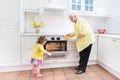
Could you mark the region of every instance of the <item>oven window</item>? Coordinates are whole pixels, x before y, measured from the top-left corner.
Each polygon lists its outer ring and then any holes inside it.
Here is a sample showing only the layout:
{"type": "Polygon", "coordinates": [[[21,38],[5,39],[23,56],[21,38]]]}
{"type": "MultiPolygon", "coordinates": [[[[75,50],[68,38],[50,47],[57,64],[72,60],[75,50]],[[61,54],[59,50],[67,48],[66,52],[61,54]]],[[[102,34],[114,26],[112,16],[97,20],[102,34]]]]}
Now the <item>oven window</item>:
{"type": "Polygon", "coordinates": [[[45,45],[44,46],[45,49],[50,52],[59,51],[67,51],[67,41],[47,41],[45,45]]]}

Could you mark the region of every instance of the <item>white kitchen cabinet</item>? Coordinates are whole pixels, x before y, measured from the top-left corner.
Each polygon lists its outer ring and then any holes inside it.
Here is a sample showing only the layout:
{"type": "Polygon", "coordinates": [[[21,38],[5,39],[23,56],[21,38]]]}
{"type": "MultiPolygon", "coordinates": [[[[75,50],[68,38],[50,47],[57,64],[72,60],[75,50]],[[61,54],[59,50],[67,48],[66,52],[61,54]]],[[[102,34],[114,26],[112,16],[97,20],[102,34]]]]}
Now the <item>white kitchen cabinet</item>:
{"type": "Polygon", "coordinates": [[[113,47],[114,49],[113,45],[114,47],[114,41],[113,43],[112,38],[103,37],[99,37],[98,46],[98,61],[99,61],[105,64],[109,64],[107,65],[111,64],[111,60],[110,59],[112,58],[109,58],[113,56],[109,56],[115,53],[114,52],[113,47]]]}
{"type": "Polygon", "coordinates": [[[98,46],[98,57],[97,57],[99,62],[100,62],[105,65],[111,68],[116,71],[120,72],[120,64],[117,62],[120,61],[120,57],[119,59],[120,53],[119,55],[120,51],[120,39],[107,37],[99,37],[98,46]]]}
{"type": "MultiPolygon", "coordinates": [[[[68,41],[67,44],[68,55],[66,57],[60,58],[48,59],[44,59],[43,63],[45,64],[50,63],[59,63],[70,62],[74,62],[79,61],[79,53],[77,51],[76,46],[76,42],[74,41],[68,41]]],[[[30,64],[30,60],[33,49],[33,47],[38,37],[37,36],[33,37],[34,36],[30,36],[26,37],[28,36],[24,37],[26,36],[20,38],[22,38],[22,44],[21,42],[22,46],[21,44],[22,52],[22,65],[29,64],[30,64]]],[[[90,56],[90,60],[96,60],[97,52],[97,39],[96,42],[93,44],[90,56]]]]}
{"type": "Polygon", "coordinates": [[[5,26],[9,27],[13,26],[11,27],[18,25],[19,17],[19,8],[18,10],[19,6],[19,0],[11,0],[13,1],[9,0],[0,0],[0,27],[4,27],[5,26]]]}
{"type": "MultiPolygon", "coordinates": [[[[40,1],[41,0],[20,0],[20,33],[22,33],[26,31],[25,29],[27,25],[25,24],[27,24],[27,20],[29,20],[29,24],[30,23],[30,19],[35,15],[39,13],[40,9],[39,11],[40,7],[39,9],[40,3],[39,5],[40,1]],[[28,18],[28,13],[30,15],[28,18]]],[[[30,25],[31,25],[32,24],[30,24],[30,25]]]]}
{"type": "Polygon", "coordinates": [[[66,7],[66,1],[68,0],[48,0],[47,4],[44,6],[45,10],[48,10],[51,11],[49,10],[54,11],[65,11],[66,7]]]}
{"type": "Polygon", "coordinates": [[[39,11],[39,0],[25,0],[23,1],[24,5],[23,4],[24,8],[24,11],[27,12],[34,12],[39,11]]]}
{"type": "MultiPolygon", "coordinates": [[[[77,51],[76,45],[75,41],[71,41],[70,43],[69,41],[68,47],[69,45],[68,50],[71,56],[69,57],[72,59],[74,60],[72,61],[76,60],[75,61],[77,60],[78,62],[79,58],[79,53],[77,51]],[[72,58],[71,58],[71,57],[72,57],[72,58]]],[[[97,35],[96,37],[96,41],[93,43],[91,51],[89,60],[97,60],[97,35]]]]}
{"type": "Polygon", "coordinates": [[[108,8],[107,2],[105,3],[106,2],[102,0],[98,1],[100,0],[70,0],[70,5],[69,10],[70,8],[70,13],[73,12],[74,12],[78,15],[82,16],[95,17],[103,17],[108,18],[111,16],[107,14],[108,13],[104,11],[107,11],[107,6],[108,8]]]}
{"type": "Polygon", "coordinates": [[[5,28],[0,28],[0,68],[2,68],[4,66],[13,66],[20,65],[21,60],[20,53],[20,44],[19,41],[20,43],[20,38],[18,33],[16,33],[16,28],[9,28],[9,25],[8,27],[2,26],[5,28]]]}
{"type": "MultiPolygon", "coordinates": [[[[22,65],[30,64],[30,60],[33,49],[33,47],[38,37],[37,36],[35,37],[32,36],[28,37],[21,37],[21,44],[22,58],[22,65]]],[[[67,62],[71,62],[76,61],[76,59],[78,56],[77,51],[75,47],[75,42],[71,43],[72,42],[68,42],[68,47],[67,45],[68,49],[68,54],[69,52],[68,56],[62,58],[48,59],[44,59],[43,62],[44,64],[51,63],[58,63],[67,62]]]]}
{"type": "Polygon", "coordinates": [[[98,37],[96,35],[95,39],[96,38],[95,42],[93,43],[91,51],[89,60],[97,60],[97,55],[98,43],[98,37]]]}
{"type": "Polygon", "coordinates": [[[94,5],[93,7],[94,3],[94,0],[70,0],[70,9],[71,11],[84,12],[84,11],[87,12],[93,12],[94,5]]]}
{"type": "Polygon", "coordinates": [[[21,49],[22,53],[22,65],[29,64],[30,64],[31,55],[33,50],[34,45],[37,39],[37,37],[22,37],[22,41],[21,45],[22,43],[21,47],[22,51],[21,49]]]}
{"type": "Polygon", "coordinates": [[[71,61],[78,61],[79,59],[79,53],[77,51],[76,45],[76,41],[72,40],[74,41],[68,41],[68,53],[69,51],[68,60],[71,61]]]}

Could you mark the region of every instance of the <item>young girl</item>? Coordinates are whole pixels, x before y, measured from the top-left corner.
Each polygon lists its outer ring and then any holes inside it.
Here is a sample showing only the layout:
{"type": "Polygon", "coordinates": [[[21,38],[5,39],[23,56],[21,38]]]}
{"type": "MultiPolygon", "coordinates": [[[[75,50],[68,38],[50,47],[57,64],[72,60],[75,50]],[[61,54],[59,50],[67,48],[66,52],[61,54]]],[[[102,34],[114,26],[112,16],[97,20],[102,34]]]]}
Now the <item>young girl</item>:
{"type": "Polygon", "coordinates": [[[43,59],[43,55],[46,54],[50,56],[52,54],[48,52],[43,48],[43,46],[46,42],[47,40],[45,36],[40,36],[42,37],[39,37],[35,45],[34,46],[34,50],[32,54],[31,63],[33,64],[32,73],[36,75],[36,77],[39,77],[43,75],[41,74],[40,73],[39,67],[41,64],[43,59]]]}

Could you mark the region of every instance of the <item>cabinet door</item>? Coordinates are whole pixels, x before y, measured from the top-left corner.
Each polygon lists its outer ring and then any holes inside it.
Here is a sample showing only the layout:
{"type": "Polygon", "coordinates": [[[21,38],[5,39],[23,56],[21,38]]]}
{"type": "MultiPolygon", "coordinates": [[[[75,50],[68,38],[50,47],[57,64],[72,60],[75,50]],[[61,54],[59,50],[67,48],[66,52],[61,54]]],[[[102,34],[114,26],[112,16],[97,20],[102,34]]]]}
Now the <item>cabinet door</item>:
{"type": "Polygon", "coordinates": [[[89,12],[93,12],[93,10],[94,0],[70,0],[70,10],[73,11],[82,12],[80,11],[84,12],[82,11],[89,12]]]}
{"type": "Polygon", "coordinates": [[[99,36],[98,49],[98,61],[102,62],[102,63],[106,64],[110,63],[109,60],[110,62],[109,55],[110,54],[112,54],[111,50],[112,51],[111,47],[112,48],[111,46],[113,46],[112,41],[110,38],[100,37],[99,36]]]}
{"type": "Polygon", "coordinates": [[[98,40],[96,36],[96,41],[93,43],[91,51],[89,60],[97,60],[97,41],[98,43],[97,39],[98,40]]]}
{"type": "Polygon", "coordinates": [[[119,59],[120,53],[119,55],[120,49],[120,40],[119,39],[109,38],[100,37],[99,39],[98,48],[98,61],[99,61],[104,64],[110,67],[115,70],[120,72],[120,66],[119,68],[120,64],[117,62],[120,61],[120,57],[119,59]]]}
{"type": "MultiPolygon", "coordinates": [[[[69,59],[74,60],[79,60],[79,53],[77,51],[76,45],[75,41],[71,41],[69,42],[68,43],[68,50],[70,54],[69,59]]],[[[90,55],[90,59],[88,60],[96,60],[97,58],[97,38],[96,36],[96,40],[93,44],[90,55]]]]}
{"type": "Polygon", "coordinates": [[[68,51],[77,51],[76,45],[76,41],[72,40],[74,41],[68,41],[68,42],[67,45],[68,43],[67,47],[68,51]]]}
{"type": "Polygon", "coordinates": [[[24,10],[39,10],[39,0],[24,0],[24,10]]]}
{"type": "MultiPolygon", "coordinates": [[[[109,38],[101,37],[99,38],[98,47],[98,61],[99,61],[107,65],[110,65],[116,62],[117,60],[117,56],[119,56],[119,54],[118,54],[120,50],[120,45],[119,47],[120,42],[119,44],[120,41],[116,40],[117,39],[109,38]]],[[[119,58],[118,57],[118,59],[119,59],[119,58]]]]}
{"type": "Polygon", "coordinates": [[[111,45],[111,50],[109,51],[112,51],[112,54],[110,54],[111,57],[110,58],[111,62],[110,60],[111,64],[110,67],[111,67],[120,73],[120,65],[118,61],[120,61],[120,39],[112,39],[113,45],[112,47],[111,45]]]}
{"type": "Polygon", "coordinates": [[[13,66],[20,65],[21,59],[20,54],[21,56],[20,51],[20,42],[19,44],[20,40],[19,33],[16,33],[16,28],[10,28],[6,26],[0,26],[5,28],[0,28],[0,69],[1,67],[0,73],[2,69],[2,67],[8,66],[6,67],[11,66],[13,66]]]}
{"type": "MultiPolygon", "coordinates": [[[[68,42],[68,50],[71,56],[68,57],[74,60],[77,60],[75,59],[79,60],[79,53],[77,51],[76,45],[75,41],[70,41],[72,42],[68,42]]],[[[91,51],[89,60],[97,60],[97,38],[96,36],[96,41],[93,43],[91,51]]]]}
{"type": "Polygon", "coordinates": [[[33,47],[37,39],[36,37],[22,37],[22,46],[21,44],[22,50],[22,62],[23,66],[25,64],[30,64],[31,55],[33,50],[33,47]]]}
{"type": "MultiPolygon", "coordinates": [[[[1,30],[3,26],[3,29],[5,25],[7,27],[5,28],[10,27],[12,27],[20,25],[18,24],[19,20],[19,0],[11,0],[13,1],[9,0],[0,0],[0,26],[1,30]]],[[[18,27],[16,27],[16,28],[17,28],[18,27]]]]}

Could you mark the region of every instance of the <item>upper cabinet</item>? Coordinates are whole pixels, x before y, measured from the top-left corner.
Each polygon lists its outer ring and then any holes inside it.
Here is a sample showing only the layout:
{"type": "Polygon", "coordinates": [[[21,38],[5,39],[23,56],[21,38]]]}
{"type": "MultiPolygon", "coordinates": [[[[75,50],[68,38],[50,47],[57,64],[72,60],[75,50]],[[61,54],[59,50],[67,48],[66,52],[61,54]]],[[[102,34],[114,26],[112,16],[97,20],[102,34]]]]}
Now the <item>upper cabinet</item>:
{"type": "Polygon", "coordinates": [[[19,16],[18,18],[19,14],[18,11],[19,5],[18,7],[19,1],[20,0],[11,0],[13,1],[9,0],[0,0],[0,27],[9,26],[10,27],[11,26],[12,27],[17,25],[18,27],[19,16]]]}
{"type": "Polygon", "coordinates": [[[103,1],[99,2],[99,0],[70,0],[70,12],[75,12],[79,15],[82,16],[86,16],[99,17],[110,17],[110,15],[106,14],[105,10],[106,10],[108,6],[104,3],[103,2],[105,1],[101,2],[103,1]],[[98,6],[99,5],[101,6],[98,6]]]}
{"type": "Polygon", "coordinates": [[[52,24],[49,22],[53,22],[54,21],[50,21],[51,19],[49,21],[46,19],[51,18],[52,15],[54,17],[53,15],[56,14],[54,15],[60,16],[58,15],[63,16],[65,14],[66,6],[68,0],[20,0],[20,26],[19,31],[20,33],[29,32],[34,32],[35,29],[33,28],[31,20],[34,16],[36,22],[39,23],[39,21],[43,20],[44,21],[48,22],[49,25],[49,23],[52,24]],[[49,16],[50,14],[51,16],[49,16]]]}
{"type": "Polygon", "coordinates": [[[39,12],[39,0],[23,0],[23,4],[25,4],[23,6],[24,12],[39,12]]]}
{"type": "Polygon", "coordinates": [[[66,7],[65,3],[66,5],[66,0],[49,0],[45,6],[45,8],[44,6],[45,10],[51,10],[54,11],[52,10],[61,11],[65,11],[66,7]]]}
{"type": "Polygon", "coordinates": [[[84,12],[93,12],[93,8],[94,8],[93,4],[93,0],[71,0],[70,5],[70,9],[71,11],[84,12]]]}

